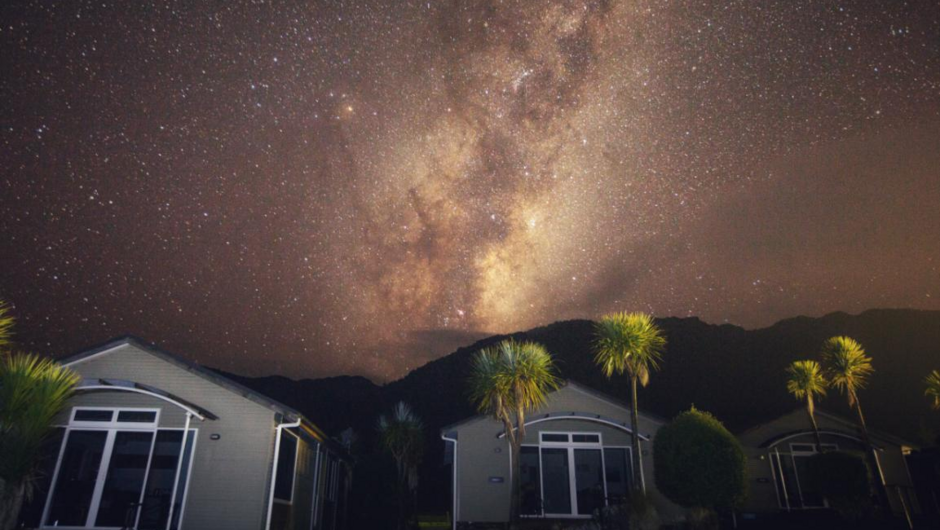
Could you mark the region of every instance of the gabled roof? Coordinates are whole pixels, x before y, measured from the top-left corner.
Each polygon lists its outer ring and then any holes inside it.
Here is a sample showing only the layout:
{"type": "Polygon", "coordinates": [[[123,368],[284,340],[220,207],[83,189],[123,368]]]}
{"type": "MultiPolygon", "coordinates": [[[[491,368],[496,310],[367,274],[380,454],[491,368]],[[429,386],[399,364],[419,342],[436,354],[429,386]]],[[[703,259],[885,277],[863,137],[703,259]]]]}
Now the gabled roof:
{"type": "MultiPolygon", "coordinates": [[[[563,384],[557,389],[552,392],[553,393],[565,388],[571,389],[612,405],[617,407],[631,414],[631,408],[628,404],[613,397],[607,394],[571,380],[565,380],[563,384]]],[[[487,415],[483,414],[479,414],[467,418],[444,427],[439,431],[442,433],[447,433],[470,423],[486,417],[487,415]]],[[[647,419],[664,425],[667,421],[656,415],[640,410],[639,414],[647,419]]]]}
{"type": "MultiPolygon", "coordinates": [[[[839,424],[850,433],[856,433],[858,430],[858,424],[854,421],[837,414],[827,411],[821,409],[817,406],[815,410],[816,417],[824,418],[839,424]]],[[[805,413],[805,409],[801,408],[794,408],[793,410],[764,422],[754,425],[736,434],[736,436],[740,438],[745,436],[751,432],[797,413],[805,413]]],[[[892,443],[898,446],[903,446],[917,448],[917,445],[896,436],[869,427],[868,432],[872,435],[892,443]]],[[[785,433],[772,438],[772,440],[787,435],[796,434],[794,433],[785,433]]],[[[798,432],[811,432],[811,429],[805,429],[798,432]]]]}
{"type": "Polygon", "coordinates": [[[132,346],[204,379],[244,398],[263,406],[284,417],[285,423],[301,421],[302,427],[315,439],[330,446],[336,451],[345,456],[346,452],[342,446],[330,438],[313,423],[296,410],[281,403],[205,367],[162,349],[151,343],[137,337],[128,335],[113,339],[99,346],[59,359],[61,365],[70,366],[108,354],[124,346],[132,346]]]}

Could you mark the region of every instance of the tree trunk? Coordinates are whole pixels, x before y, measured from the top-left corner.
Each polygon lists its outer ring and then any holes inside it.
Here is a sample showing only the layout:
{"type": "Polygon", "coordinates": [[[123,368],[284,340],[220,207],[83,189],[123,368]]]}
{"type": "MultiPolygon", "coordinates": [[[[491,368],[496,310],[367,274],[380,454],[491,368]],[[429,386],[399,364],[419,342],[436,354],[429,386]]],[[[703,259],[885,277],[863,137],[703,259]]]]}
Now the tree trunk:
{"type": "Polygon", "coordinates": [[[510,522],[512,528],[516,527],[519,519],[520,511],[520,489],[521,485],[520,476],[520,442],[517,438],[511,445],[511,457],[513,464],[513,468],[510,483],[511,491],[510,514],[510,522]]]}
{"type": "Polygon", "coordinates": [[[812,399],[809,395],[807,403],[807,413],[811,422],[814,432],[817,448],[817,453],[823,453],[824,451],[821,439],[819,428],[813,412],[812,399]]]}
{"type": "Polygon", "coordinates": [[[631,402],[632,410],[631,418],[632,440],[633,447],[631,452],[633,472],[633,491],[642,491],[642,476],[640,452],[640,436],[638,424],[637,376],[631,376],[632,398],[631,402]]]}
{"type": "Polygon", "coordinates": [[[883,478],[883,473],[878,459],[877,458],[875,446],[871,442],[862,410],[857,395],[853,394],[853,398],[862,436],[867,449],[867,455],[872,473],[876,476],[874,478],[876,494],[882,507],[888,514],[891,510],[888,495],[883,478]]]}
{"type": "Polygon", "coordinates": [[[519,516],[519,487],[520,483],[519,478],[519,449],[521,446],[521,442],[518,429],[514,429],[514,426],[508,414],[502,417],[507,441],[510,447],[510,466],[509,470],[510,476],[509,484],[510,488],[509,527],[515,529],[519,516]]]}
{"type": "Polygon", "coordinates": [[[21,508],[23,503],[25,490],[25,485],[21,483],[15,484],[10,484],[0,480],[0,530],[13,530],[18,520],[21,508]]]}

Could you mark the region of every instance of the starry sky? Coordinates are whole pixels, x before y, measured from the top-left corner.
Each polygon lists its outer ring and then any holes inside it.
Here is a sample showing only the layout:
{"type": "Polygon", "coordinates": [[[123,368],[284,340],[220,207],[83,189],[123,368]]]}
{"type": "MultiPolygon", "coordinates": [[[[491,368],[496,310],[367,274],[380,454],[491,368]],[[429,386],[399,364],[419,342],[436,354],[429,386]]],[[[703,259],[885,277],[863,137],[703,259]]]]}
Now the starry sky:
{"type": "Polygon", "coordinates": [[[13,305],[22,347],[59,356],[122,334],[136,334],[199,362],[241,373],[310,377],[355,373],[385,382],[483,336],[624,309],[760,328],[783,318],[882,307],[940,309],[940,5],[936,1],[680,0],[424,0],[157,2],[11,0],[0,5],[0,295],[13,305]]]}

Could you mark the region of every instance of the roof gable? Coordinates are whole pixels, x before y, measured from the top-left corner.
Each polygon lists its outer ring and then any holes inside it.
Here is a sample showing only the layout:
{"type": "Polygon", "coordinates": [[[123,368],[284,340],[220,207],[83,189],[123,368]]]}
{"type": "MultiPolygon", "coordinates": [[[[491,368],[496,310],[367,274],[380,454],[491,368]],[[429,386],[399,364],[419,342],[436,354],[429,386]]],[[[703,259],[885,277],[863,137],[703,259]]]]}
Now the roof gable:
{"type": "MultiPolygon", "coordinates": [[[[815,414],[821,430],[832,430],[823,422],[827,422],[836,426],[838,430],[853,434],[859,430],[856,422],[837,414],[816,407],[815,414]]],[[[772,429],[774,424],[783,423],[794,416],[798,417],[802,422],[806,414],[805,408],[800,407],[771,419],[748,428],[735,435],[740,439],[744,439],[757,433],[762,430],[772,429]]],[[[871,436],[898,446],[916,447],[916,445],[891,434],[869,427],[868,431],[871,436]]],[[[807,418],[804,430],[808,432],[812,429],[807,418]]]]}
{"type": "MultiPolygon", "coordinates": [[[[567,379],[561,387],[549,393],[549,396],[556,396],[560,393],[571,392],[576,393],[589,399],[603,403],[617,408],[628,414],[632,412],[629,405],[606,394],[585,385],[567,379]]],[[[465,419],[442,428],[440,432],[445,433],[462,428],[473,423],[490,418],[488,414],[479,414],[465,419]]],[[[666,423],[663,419],[659,417],[640,410],[638,415],[649,421],[660,425],[666,423]]]]}
{"type": "Polygon", "coordinates": [[[219,374],[210,369],[171,353],[141,339],[131,336],[125,336],[110,341],[102,345],[59,360],[61,364],[69,367],[98,358],[120,352],[123,347],[129,346],[180,368],[242,397],[283,415],[289,419],[295,421],[303,417],[298,411],[219,374]]]}

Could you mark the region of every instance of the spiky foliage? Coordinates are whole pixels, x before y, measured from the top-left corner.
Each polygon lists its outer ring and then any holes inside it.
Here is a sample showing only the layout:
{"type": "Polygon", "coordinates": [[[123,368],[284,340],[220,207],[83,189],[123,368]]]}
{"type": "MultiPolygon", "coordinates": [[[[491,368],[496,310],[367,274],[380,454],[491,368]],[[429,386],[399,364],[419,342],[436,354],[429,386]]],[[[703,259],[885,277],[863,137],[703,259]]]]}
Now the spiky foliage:
{"type": "Polygon", "coordinates": [[[32,492],[32,486],[43,443],[51,431],[51,424],[54,418],[65,406],[79,380],[75,373],[50,360],[31,354],[5,353],[0,356],[0,488],[2,495],[2,505],[0,511],[10,516],[11,521],[4,520],[0,526],[14,524],[24,496],[28,498],[32,492]]]}
{"type": "Polygon", "coordinates": [[[807,400],[807,408],[811,414],[815,411],[813,401],[815,397],[822,397],[826,395],[826,389],[828,384],[823,374],[822,367],[815,361],[807,360],[793,362],[787,369],[788,378],[787,381],[787,389],[789,393],[799,400],[807,400]]]}
{"type": "Polygon", "coordinates": [[[396,463],[396,470],[398,478],[398,488],[400,497],[399,508],[399,528],[406,527],[409,514],[415,504],[415,495],[418,483],[417,469],[424,452],[424,424],[405,402],[399,402],[394,408],[390,417],[380,416],[377,425],[382,445],[392,456],[396,463]]]}
{"type": "Polygon", "coordinates": [[[595,361],[608,378],[617,375],[628,374],[631,383],[632,427],[633,447],[638,449],[632,452],[634,480],[633,485],[636,490],[642,485],[640,440],[638,422],[637,385],[647,386],[649,382],[650,372],[659,368],[666,345],[666,339],[650,315],[638,312],[632,313],[620,312],[607,315],[595,324],[595,361]]]}
{"type": "Polygon", "coordinates": [[[932,400],[932,407],[935,409],[940,410],[940,370],[934,370],[926,377],[925,382],[926,386],[925,395],[932,400]]]}
{"type": "Polygon", "coordinates": [[[2,300],[0,300],[0,348],[5,348],[9,346],[11,340],[14,322],[14,319],[10,313],[8,304],[2,300]]]}
{"type": "Polygon", "coordinates": [[[604,316],[595,326],[595,362],[600,366],[607,377],[626,373],[635,378],[645,387],[649,381],[650,371],[658,370],[666,344],[666,339],[650,315],[638,312],[631,313],[621,312],[604,316]]]}
{"type": "Polygon", "coordinates": [[[814,431],[818,450],[822,452],[822,444],[818,426],[815,417],[815,398],[825,396],[828,384],[823,374],[822,369],[816,361],[808,360],[794,361],[787,369],[787,391],[798,400],[804,400],[806,404],[806,409],[814,431]]]}
{"type": "Polygon", "coordinates": [[[527,413],[545,403],[548,393],[558,388],[561,382],[555,373],[552,357],[542,345],[532,342],[517,342],[513,340],[506,340],[493,347],[480,350],[474,358],[469,381],[471,400],[480,412],[491,415],[503,424],[510,447],[514,467],[511,476],[511,489],[510,518],[513,522],[519,517],[519,487],[518,472],[520,448],[525,436],[525,418],[527,413]]]}
{"type": "Polygon", "coordinates": [[[831,384],[846,395],[850,406],[854,406],[858,398],[857,394],[858,390],[864,389],[868,378],[874,371],[871,363],[872,359],[866,355],[865,351],[861,344],[849,337],[843,336],[829,338],[824,344],[822,350],[822,356],[827,366],[826,375],[831,384]]]}
{"type": "Polygon", "coordinates": [[[868,356],[860,343],[847,336],[835,336],[824,342],[821,353],[826,366],[825,374],[831,386],[835,387],[846,396],[848,404],[855,410],[859,428],[867,450],[867,459],[872,473],[875,477],[876,490],[882,507],[889,507],[889,502],[882,470],[869,434],[857,391],[864,389],[870,376],[874,373],[871,357],[868,356]]]}
{"type": "Polygon", "coordinates": [[[422,458],[424,449],[424,424],[405,402],[399,402],[394,408],[390,417],[380,416],[378,423],[378,428],[383,446],[399,464],[399,471],[407,481],[410,489],[414,489],[415,485],[409,471],[416,468],[422,458]]]}
{"type": "MultiPolygon", "coordinates": [[[[512,422],[512,418],[515,414],[517,420],[524,418],[525,413],[543,404],[548,393],[559,387],[560,379],[556,376],[552,357],[542,345],[532,342],[518,342],[511,340],[506,340],[495,346],[480,351],[475,358],[470,379],[471,398],[480,412],[493,415],[498,420],[512,422]]],[[[517,425],[519,436],[524,436],[525,430],[524,421],[517,425]]]]}

